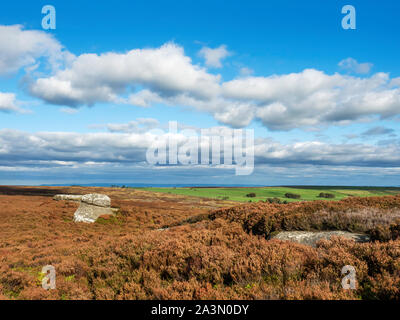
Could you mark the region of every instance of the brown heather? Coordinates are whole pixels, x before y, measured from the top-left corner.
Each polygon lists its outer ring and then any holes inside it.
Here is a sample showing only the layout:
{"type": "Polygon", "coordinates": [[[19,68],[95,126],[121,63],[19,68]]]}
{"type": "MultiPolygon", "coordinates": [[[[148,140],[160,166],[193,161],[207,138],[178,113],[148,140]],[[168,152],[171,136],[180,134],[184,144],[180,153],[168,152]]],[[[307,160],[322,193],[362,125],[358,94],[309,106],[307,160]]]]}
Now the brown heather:
{"type": "Polygon", "coordinates": [[[0,188],[0,294],[0,299],[400,299],[400,197],[352,198],[340,201],[319,201],[284,204],[260,203],[235,206],[229,202],[151,193],[132,189],[71,187],[67,188],[0,188]],[[91,225],[73,223],[72,218],[78,204],[51,200],[54,193],[86,193],[90,192],[107,193],[113,200],[112,205],[121,208],[117,217],[102,219],[91,225]],[[369,233],[374,241],[370,243],[356,243],[339,238],[319,242],[316,248],[294,243],[268,239],[271,234],[280,230],[345,230],[369,233]],[[57,274],[57,289],[46,291],[41,288],[41,268],[49,263],[56,267],[57,274]],[[344,290],[341,286],[341,270],[344,265],[353,265],[357,272],[357,290],[344,290]],[[158,230],[169,225],[167,230],[158,230]]]}

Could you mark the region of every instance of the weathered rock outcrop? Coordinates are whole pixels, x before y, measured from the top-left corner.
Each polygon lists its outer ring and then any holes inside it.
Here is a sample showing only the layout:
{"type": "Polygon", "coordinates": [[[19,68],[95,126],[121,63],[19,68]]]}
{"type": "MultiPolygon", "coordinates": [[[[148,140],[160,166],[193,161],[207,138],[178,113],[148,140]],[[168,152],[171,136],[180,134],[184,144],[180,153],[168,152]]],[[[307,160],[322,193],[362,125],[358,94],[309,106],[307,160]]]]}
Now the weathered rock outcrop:
{"type": "Polygon", "coordinates": [[[110,198],[106,195],[102,194],[97,194],[93,193],[95,194],[87,194],[82,197],[81,201],[84,203],[91,205],[102,207],[109,207],[111,206],[111,202],[110,198]]]}
{"type": "Polygon", "coordinates": [[[370,241],[370,237],[368,235],[343,231],[323,231],[319,232],[303,231],[283,231],[271,237],[271,239],[275,239],[282,240],[291,241],[315,247],[317,242],[322,239],[329,239],[333,236],[337,236],[341,237],[358,242],[366,242],[370,241]]]}
{"type": "Polygon", "coordinates": [[[113,215],[117,209],[111,208],[111,202],[110,198],[106,195],[102,194],[97,194],[75,195],[64,195],[60,194],[53,197],[54,201],[55,200],[80,201],[80,205],[74,214],[74,221],[77,222],[94,223],[97,219],[97,218],[103,215],[113,215]]]}
{"type": "Polygon", "coordinates": [[[77,201],[81,201],[81,200],[83,196],[81,195],[74,195],[62,194],[58,194],[54,196],[53,199],[58,201],[60,200],[77,201]]]}
{"type": "Polygon", "coordinates": [[[74,222],[81,222],[92,223],[96,221],[99,216],[106,215],[111,215],[115,213],[111,208],[111,202],[110,198],[106,195],[100,194],[87,194],[82,197],[80,206],[77,210],[74,215],[74,222]]]}

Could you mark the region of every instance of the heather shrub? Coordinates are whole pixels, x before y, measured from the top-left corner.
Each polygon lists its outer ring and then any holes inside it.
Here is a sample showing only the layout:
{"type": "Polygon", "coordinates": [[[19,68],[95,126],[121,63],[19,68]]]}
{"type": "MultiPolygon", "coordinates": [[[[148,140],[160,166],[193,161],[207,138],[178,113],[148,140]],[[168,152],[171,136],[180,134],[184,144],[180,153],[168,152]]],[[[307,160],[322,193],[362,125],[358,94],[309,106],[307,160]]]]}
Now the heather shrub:
{"type": "Polygon", "coordinates": [[[112,299],[259,299],[273,298],[278,299],[399,299],[400,242],[370,243],[361,244],[338,238],[320,241],[317,248],[276,240],[270,241],[245,233],[239,224],[217,219],[213,221],[204,221],[197,224],[177,227],[161,233],[151,232],[139,237],[126,239],[89,252],[87,256],[90,262],[89,280],[90,290],[95,298],[112,299]],[[355,267],[357,271],[357,290],[343,290],[341,286],[341,268],[347,264],[355,267]]]}
{"type": "MultiPolygon", "coordinates": [[[[400,219],[400,197],[396,196],[395,197],[353,198],[336,201],[318,201],[291,203],[288,205],[283,205],[276,203],[259,203],[248,205],[243,205],[214,211],[208,216],[212,220],[218,218],[222,218],[227,220],[241,223],[245,231],[257,235],[262,235],[268,238],[272,232],[280,231],[284,230],[288,231],[295,230],[312,231],[325,230],[343,230],[353,232],[360,232],[371,233],[373,229],[379,226],[387,226],[397,219],[400,219]]],[[[393,226],[392,230],[397,230],[393,226]]]]}
{"type": "MultiPolygon", "coordinates": [[[[152,193],[146,198],[144,191],[118,188],[113,191],[113,205],[120,208],[116,223],[75,224],[71,218],[78,204],[52,201],[50,196],[20,197],[14,194],[12,202],[8,196],[0,195],[0,277],[0,299],[393,299],[400,300],[400,240],[399,236],[400,197],[352,198],[339,201],[318,201],[281,204],[276,201],[244,204],[230,208],[217,208],[215,200],[200,199],[195,201],[182,198],[172,201],[170,196],[161,195],[158,201],[152,193]],[[336,229],[370,233],[374,241],[369,243],[357,243],[337,237],[319,242],[315,248],[291,242],[267,239],[272,233],[284,230],[332,230],[336,229]],[[49,263],[57,269],[57,289],[46,291],[41,288],[40,269],[49,263]],[[343,290],[341,286],[341,269],[346,264],[354,266],[357,272],[357,290],[343,290]]],[[[84,189],[72,188],[70,193],[78,193],[84,189]]],[[[103,193],[101,189],[91,188],[91,192],[103,193]]]]}
{"type": "Polygon", "coordinates": [[[369,232],[370,235],[372,240],[383,241],[387,241],[400,239],[400,219],[397,219],[397,220],[389,224],[385,224],[379,225],[375,227],[371,230],[369,232]]]}

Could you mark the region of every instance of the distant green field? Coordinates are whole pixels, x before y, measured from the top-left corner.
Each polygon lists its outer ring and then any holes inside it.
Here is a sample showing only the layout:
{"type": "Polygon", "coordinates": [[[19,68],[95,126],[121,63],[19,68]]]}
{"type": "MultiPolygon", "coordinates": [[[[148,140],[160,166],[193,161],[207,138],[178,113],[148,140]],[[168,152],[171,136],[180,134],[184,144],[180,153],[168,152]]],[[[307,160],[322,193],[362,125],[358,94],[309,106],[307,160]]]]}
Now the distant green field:
{"type": "Polygon", "coordinates": [[[318,197],[321,192],[334,194],[335,196],[334,200],[339,200],[351,196],[358,196],[362,197],[375,196],[392,195],[400,193],[400,188],[370,187],[310,187],[306,186],[304,187],[254,187],[249,188],[243,187],[235,187],[205,188],[198,187],[172,188],[139,188],[142,190],[165,193],[216,199],[243,202],[256,202],[258,201],[276,197],[289,202],[291,201],[318,200],[333,200],[318,197]],[[285,193],[293,193],[298,194],[302,197],[298,200],[292,199],[288,199],[285,197],[285,193]],[[252,198],[245,196],[250,193],[255,193],[257,196],[252,198]]]}

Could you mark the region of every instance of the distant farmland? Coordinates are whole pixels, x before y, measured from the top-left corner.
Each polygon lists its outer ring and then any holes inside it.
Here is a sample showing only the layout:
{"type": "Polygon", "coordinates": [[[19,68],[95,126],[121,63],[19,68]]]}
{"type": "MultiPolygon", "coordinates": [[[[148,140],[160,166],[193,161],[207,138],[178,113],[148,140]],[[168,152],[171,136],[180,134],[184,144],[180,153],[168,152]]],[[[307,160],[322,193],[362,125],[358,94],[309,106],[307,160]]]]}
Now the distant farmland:
{"type": "Polygon", "coordinates": [[[165,193],[214,199],[237,201],[238,202],[254,202],[263,201],[269,198],[279,198],[280,200],[289,202],[298,201],[325,200],[318,196],[322,193],[328,193],[334,195],[334,200],[340,200],[345,198],[354,196],[361,197],[380,196],[400,194],[400,188],[390,187],[349,187],[331,186],[323,187],[319,186],[315,187],[307,186],[291,187],[209,187],[195,187],[173,188],[139,188],[142,190],[165,193]],[[300,199],[290,199],[284,196],[288,193],[300,195],[300,199]],[[255,197],[247,197],[250,193],[255,193],[255,197]]]}

